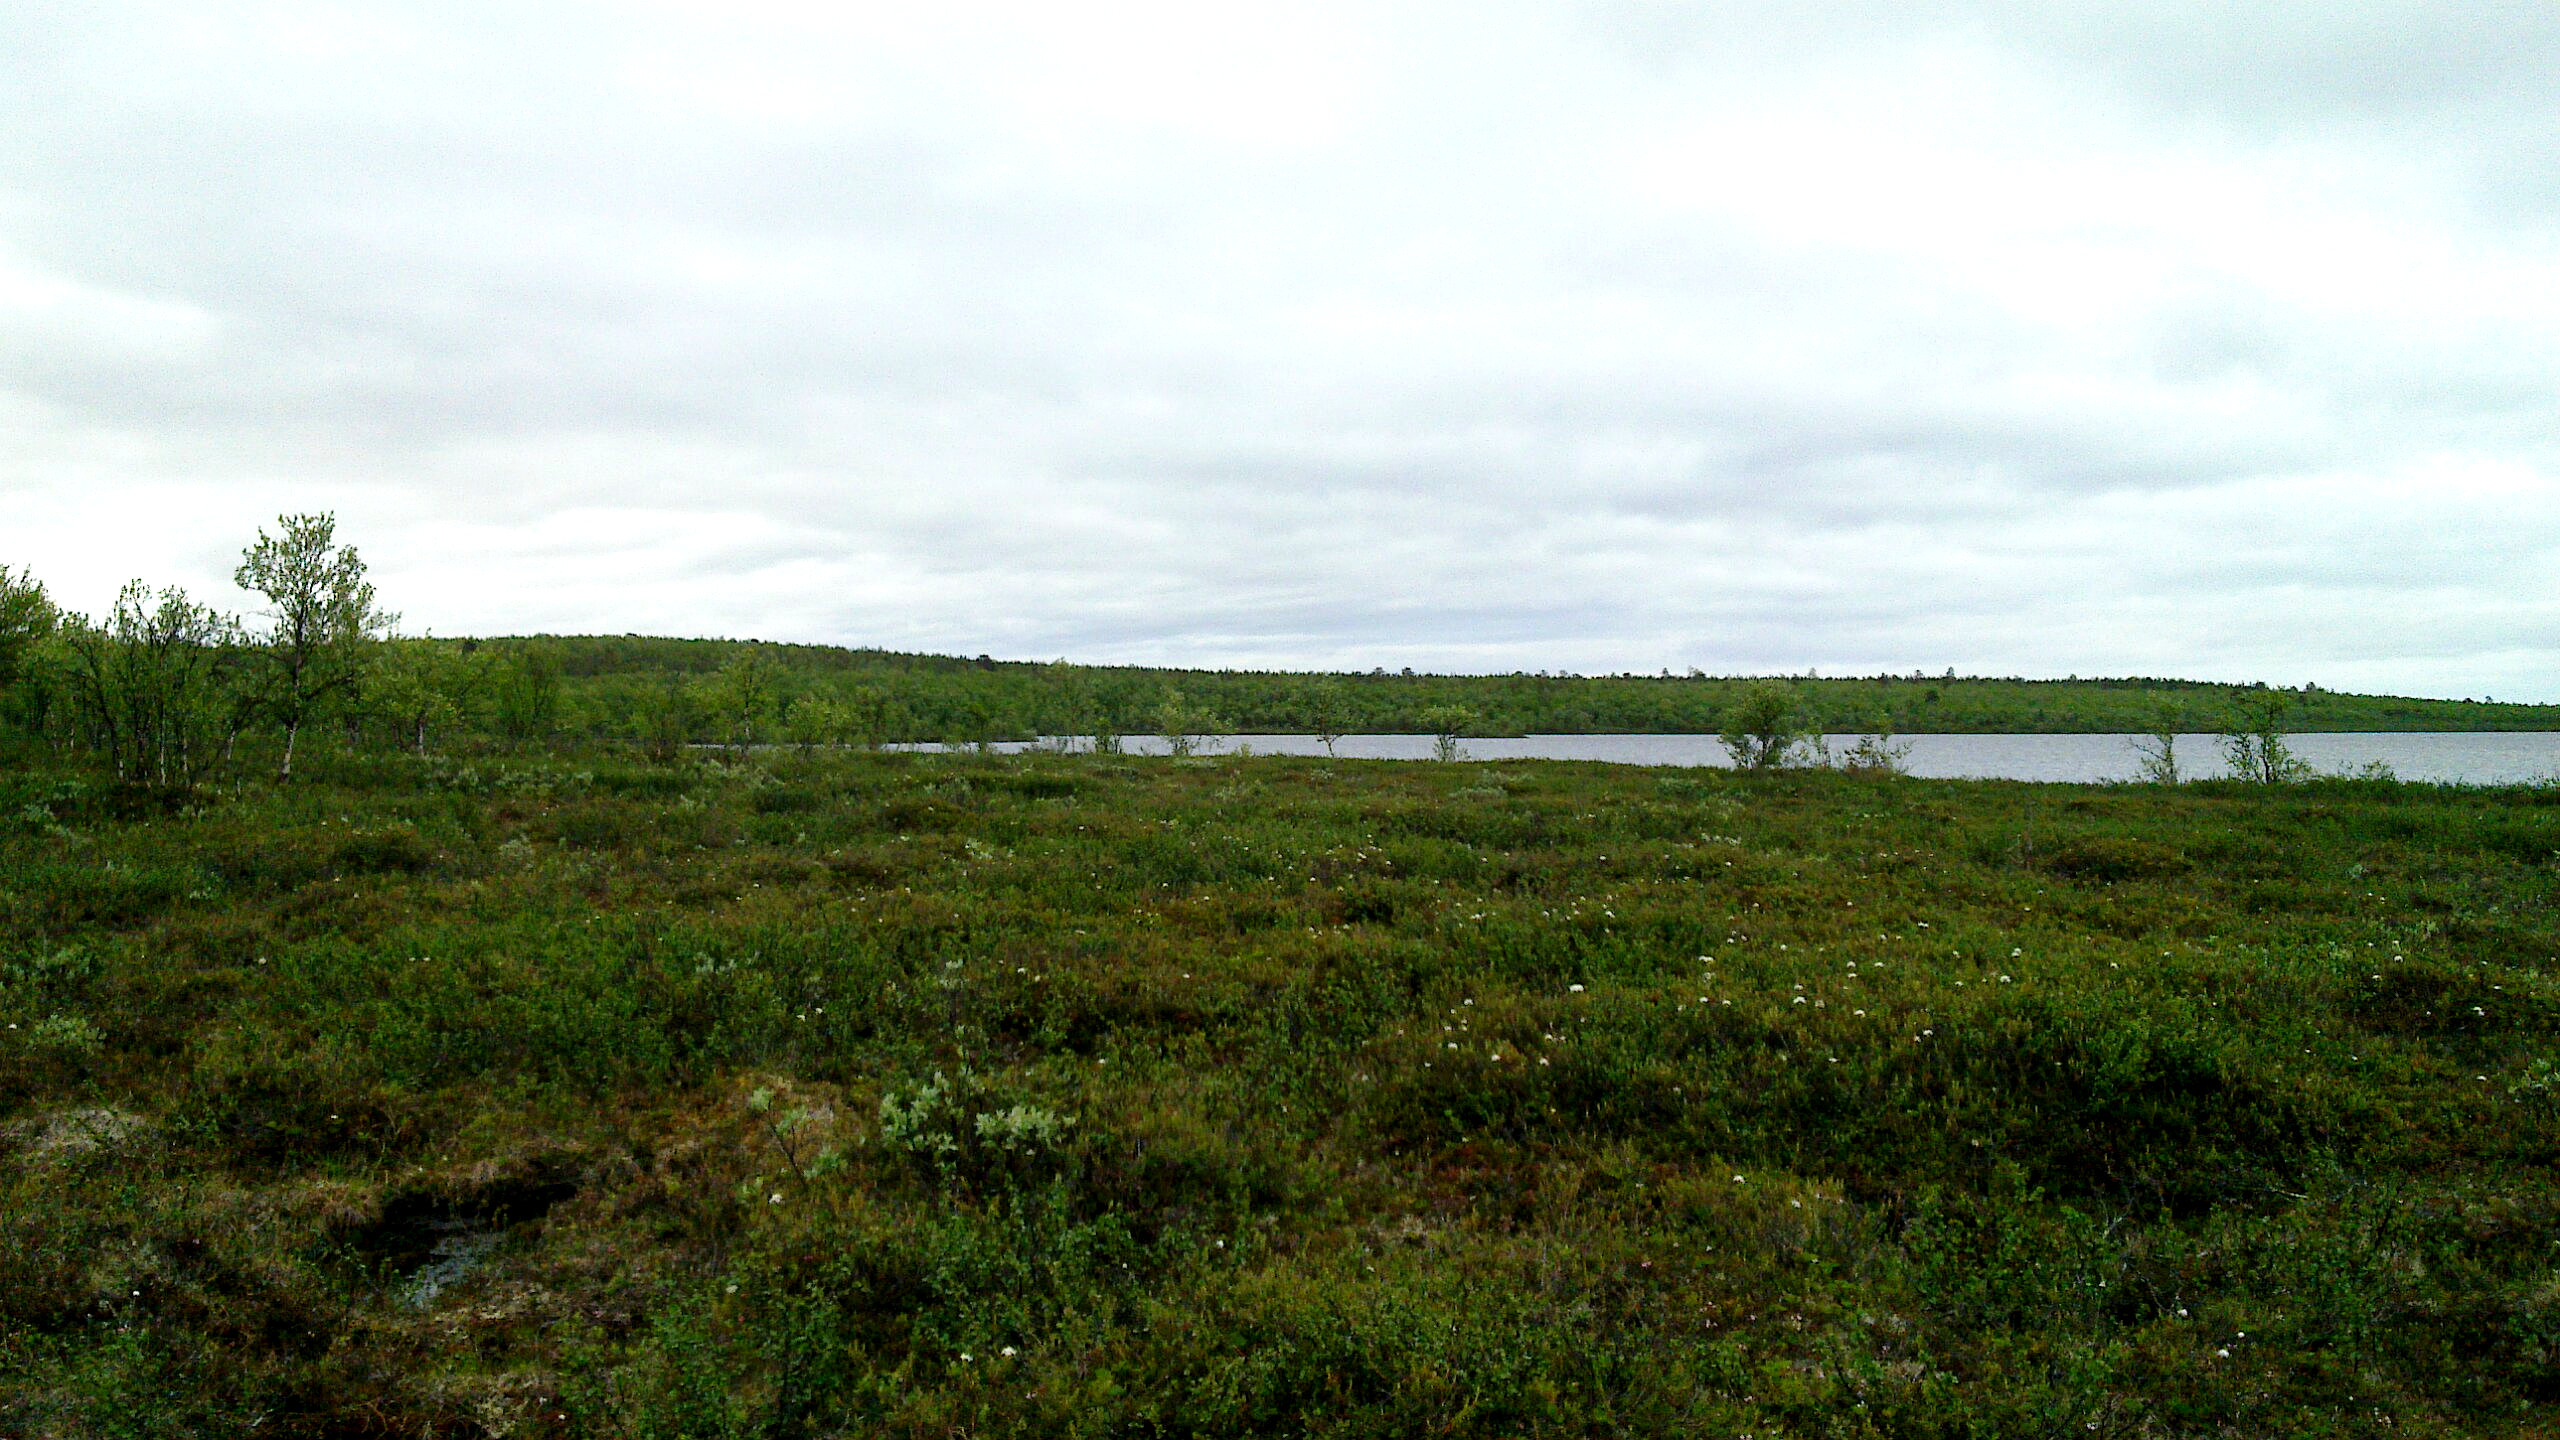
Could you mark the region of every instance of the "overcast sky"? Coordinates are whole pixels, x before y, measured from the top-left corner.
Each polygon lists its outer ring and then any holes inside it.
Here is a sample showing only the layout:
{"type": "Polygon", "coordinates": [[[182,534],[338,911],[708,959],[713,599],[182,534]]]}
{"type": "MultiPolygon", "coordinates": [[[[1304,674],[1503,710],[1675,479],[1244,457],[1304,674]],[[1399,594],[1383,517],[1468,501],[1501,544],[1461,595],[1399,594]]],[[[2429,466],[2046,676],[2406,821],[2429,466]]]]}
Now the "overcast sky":
{"type": "Polygon", "coordinates": [[[96,609],[133,575],[243,606],[227,577],[240,548],[281,511],[333,510],[413,633],[640,632],[749,636],[1040,659],[1363,668],[2159,674],[2560,701],[2560,7],[2534,0],[2388,4],[1252,5],[70,4],[0,6],[0,563],[30,563],[68,605],[96,609]]]}

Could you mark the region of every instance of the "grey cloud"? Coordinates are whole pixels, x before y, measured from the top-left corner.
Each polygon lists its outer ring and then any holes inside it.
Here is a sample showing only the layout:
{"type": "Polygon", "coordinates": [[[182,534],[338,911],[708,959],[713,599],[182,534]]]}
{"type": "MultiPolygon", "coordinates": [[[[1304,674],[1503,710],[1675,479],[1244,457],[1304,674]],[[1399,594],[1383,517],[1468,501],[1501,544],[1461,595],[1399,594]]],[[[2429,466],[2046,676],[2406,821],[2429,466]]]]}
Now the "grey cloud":
{"type": "MultiPolygon", "coordinates": [[[[1292,10],[1266,56],[1211,40],[1091,82],[1039,69],[1031,10],[1000,24],[886,14],[687,23],[681,10],[546,6],[79,14],[58,7],[0,19],[0,411],[26,420],[0,447],[12,511],[75,590],[155,556],[217,587],[221,528],[254,529],[258,504],[330,505],[438,629],[673,629],[1077,658],[1651,670],[1659,666],[2209,672],[2547,693],[2550,593],[2560,282],[2536,185],[2554,135],[2553,19],[2539,11],[2350,4],[2278,19],[2221,6],[1869,5],[1854,7],[1292,10]],[[117,546],[86,536],[81,517],[148,492],[153,513],[117,546]]],[[[1136,43],[1180,26],[1099,14],[1136,43]]]]}

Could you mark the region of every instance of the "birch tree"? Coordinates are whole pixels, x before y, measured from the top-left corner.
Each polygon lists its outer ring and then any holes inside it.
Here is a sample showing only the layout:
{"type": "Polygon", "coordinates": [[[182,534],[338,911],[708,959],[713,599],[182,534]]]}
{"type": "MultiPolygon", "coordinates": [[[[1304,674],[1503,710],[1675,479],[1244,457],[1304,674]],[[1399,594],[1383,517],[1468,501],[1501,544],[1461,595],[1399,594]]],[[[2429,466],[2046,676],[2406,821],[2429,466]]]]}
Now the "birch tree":
{"type": "Polygon", "coordinates": [[[266,600],[270,630],[257,638],[257,666],[252,683],[256,703],[285,733],[281,776],[290,778],[299,732],[312,717],[352,698],[365,673],[367,654],[397,618],[379,608],[362,560],[353,547],[336,544],[334,515],[316,514],[281,516],[279,535],[271,537],[262,529],[235,572],[235,583],[266,600]]]}
{"type": "Polygon", "coordinates": [[[30,654],[54,632],[59,616],[43,585],[30,572],[0,566],[0,695],[6,694],[15,684],[30,654]]]}
{"type": "Polygon", "coordinates": [[[193,786],[220,757],[227,704],[226,673],[239,648],[237,625],[231,618],[194,602],[175,586],[156,592],[138,580],[125,587],[103,624],[73,614],[62,627],[65,680],[75,724],[91,748],[108,759],[120,780],[176,789],[193,786]]]}

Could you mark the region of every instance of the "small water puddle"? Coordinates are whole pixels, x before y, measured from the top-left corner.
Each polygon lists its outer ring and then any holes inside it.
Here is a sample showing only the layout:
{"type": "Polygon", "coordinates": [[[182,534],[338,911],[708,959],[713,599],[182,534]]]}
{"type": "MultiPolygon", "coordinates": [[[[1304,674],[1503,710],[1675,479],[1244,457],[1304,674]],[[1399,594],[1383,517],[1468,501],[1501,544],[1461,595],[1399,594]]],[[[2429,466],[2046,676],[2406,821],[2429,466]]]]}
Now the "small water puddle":
{"type": "Polygon", "coordinates": [[[520,1229],[536,1222],[578,1190],[574,1179],[544,1178],[505,1183],[462,1195],[418,1191],[393,1198],[379,1218],[351,1237],[352,1253],[367,1272],[384,1279],[404,1308],[423,1310],[477,1269],[520,1229]]]}
{"type": "Polygon", "coordinates": [[[428,1308],[445,1288],[459,1281],[505,1241],[506,1233],[501,1229],[474,1228],[468,1220],[446,1219],[430,1222],[430,1228],[439,1233],[430,1250],[430,1258],[417,1269],[400,1291],[399,1299],[405,1307],[419,1311],[428,1308]]]}

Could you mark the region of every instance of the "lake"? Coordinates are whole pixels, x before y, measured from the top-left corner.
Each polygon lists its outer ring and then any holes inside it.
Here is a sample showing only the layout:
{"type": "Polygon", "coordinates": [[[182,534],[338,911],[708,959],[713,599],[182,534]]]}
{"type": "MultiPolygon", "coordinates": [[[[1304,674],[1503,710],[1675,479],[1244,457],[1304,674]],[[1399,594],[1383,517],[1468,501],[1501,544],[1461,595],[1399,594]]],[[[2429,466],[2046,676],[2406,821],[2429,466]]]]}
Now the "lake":
{"type": "MultiPolygon", "coordinates": [[[[2526,783],[2560,778],[2560,732],[2350,732],[2295,734],[2286,739],[2297,755],[2321,772],[2344,773],[2379,761],[2404,781],[2481,784],[2526,783]]],[[[1908,749],[1904,767],[1914,776],[2089,783],[2130,780],[2140,768],[2132,734],[1916,734],[1896,737],[1908,749]]],[[[1714,735],[1583,734],[1465,739],[1461,746],[1469,760],[1558,759],[1669,766],[1726,766],[1731,762],[1714,735]]],[[[1427,735],[1345,735],[1335,745],[1338,758],[1429,760],[1433,742],[1427,735]]],[[[1322,743],[1303,735],[1239,735],[1216,741],[1217,753],[1324,755],[1322,743]]],[[[2176,749],[2181,769],[2191,779],[2226,775],[2214,735],[2182,736],[2176,749]]],[[[1161,737],[1132,737],[1123,742],[1129,754],[1163,754],[1167,746],[1161,737]]],[[[1827,737],[1835,755],[1844,751],[1860,737],[1852,734],[1827,737]]],[[[996,746],[1003,751],[1033,748],[1024,742],[996,746]]]]}

